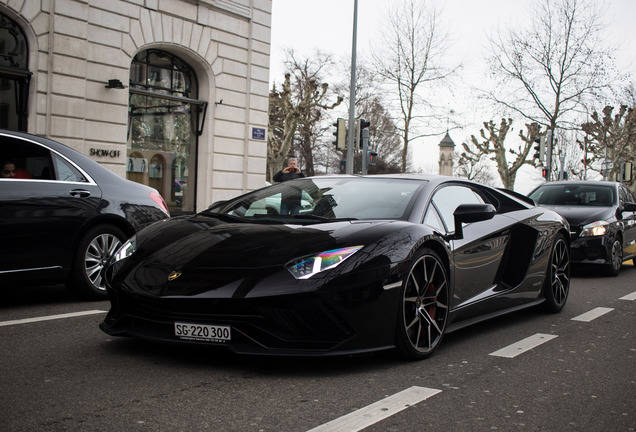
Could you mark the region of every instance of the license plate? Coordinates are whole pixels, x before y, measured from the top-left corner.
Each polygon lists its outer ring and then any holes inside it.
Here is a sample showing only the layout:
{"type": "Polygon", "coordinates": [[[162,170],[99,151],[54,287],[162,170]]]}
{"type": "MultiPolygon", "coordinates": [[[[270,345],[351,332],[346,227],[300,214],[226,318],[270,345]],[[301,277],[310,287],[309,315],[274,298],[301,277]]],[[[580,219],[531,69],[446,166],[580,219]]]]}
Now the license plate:
{"type": "Polygon", "coordinates": [[[231,340],[231,330],[229,326],[210,325],[178,322],[174,322],[174,328],[175,334],[179,339],[186,340],[212,342],[227,342],[231,340]]]}

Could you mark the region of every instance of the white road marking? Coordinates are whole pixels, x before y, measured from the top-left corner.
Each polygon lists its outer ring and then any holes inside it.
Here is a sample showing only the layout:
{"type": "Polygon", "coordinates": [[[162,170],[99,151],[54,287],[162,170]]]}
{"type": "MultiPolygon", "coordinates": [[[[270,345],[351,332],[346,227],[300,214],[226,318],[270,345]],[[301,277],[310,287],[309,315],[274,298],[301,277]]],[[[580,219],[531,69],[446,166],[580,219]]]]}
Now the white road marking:
{"type": "Polygon", "coordinates": [[[636,300],[636,292],[634,292],[632,293],[627,295],[620,298],[619,299],[619,300],[623,300],[632,301],[636,300]]]}
{"type": "Polygon", "coordinates": [[[359,431],[435,395],[442,390],[414,386],[379,401],[329,422],[312,429],[307,432],[354,432],[359,431]]]}
{"type": "Polygon", "coordinates": [[[537,333],[534,335],[489,354],[489,355],[494,356],[510,358],[513,358],[542,344],[559,336],[555,335],[537,333]]]}
{"type": "Polygon", "coordinates": [[[39,317],[8,321],[4,321],[0,322],[0,326],[6,326],[22,324],[51,320],[68,318],[96,314],[107,313],[107,311],[97,310],[90,310],[86,311],[53,315],[39,317]]]}
{"type": "Polygon", "coordinates": [[[597,308],[573,318],[570,320],[578,321],[589,322],[615,309],[612,308],[597,307],[597,308]]]}

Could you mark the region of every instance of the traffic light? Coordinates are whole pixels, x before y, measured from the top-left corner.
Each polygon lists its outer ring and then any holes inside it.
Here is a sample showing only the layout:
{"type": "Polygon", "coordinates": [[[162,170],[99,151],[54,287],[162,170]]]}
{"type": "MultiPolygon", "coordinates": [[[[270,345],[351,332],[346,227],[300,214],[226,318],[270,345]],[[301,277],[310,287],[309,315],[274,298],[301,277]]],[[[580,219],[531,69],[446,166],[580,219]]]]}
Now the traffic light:
{"type": "Polygon", "coordinates": [[[346,172],[346,161],[345,159],[341,159],[339,163],[339,169],[341,174],[345,174],[346,172]]]}
{"type": "Polygon", "coordinates": [[[535,152],[533,156],[533,159],[539,159],[539,164],[542,165],[545,157],[545,136],[542,136],[539,140],[539,138],[534,140],[535,144],[533,148],[534,148],[535,152]]]}
{"type": "Polygon", "coordinates": [[[363,130],[369,127],[370,126],[370,122],[362,118],[360,118],[358,127],[359,131],[359,138],[358,142],[359,148],[363,149],[363,130]]]}
{"type": "Polygon", "coordinates": [[[347,134],[346,121],[342,118],[338,118],[336,122],[332,125],[336,127],[336,131],[332,134],[337,138],[333,142],[335,145],[337,150],[346,150],[346,138],[347,134]]]}
{"type": "Polygon", "coordinates": [[[368,159],[367,164],[370,166],[372,166],[376,164],[376,161],[378,154],[376,151],[369,149],[368,152],[368,159]]]}
{"type": "Polygon", "coordinates": [[[544,179],[548,180],[548,170],[545,166],[543,169],[542,167],[542,176],[544,179]]]}

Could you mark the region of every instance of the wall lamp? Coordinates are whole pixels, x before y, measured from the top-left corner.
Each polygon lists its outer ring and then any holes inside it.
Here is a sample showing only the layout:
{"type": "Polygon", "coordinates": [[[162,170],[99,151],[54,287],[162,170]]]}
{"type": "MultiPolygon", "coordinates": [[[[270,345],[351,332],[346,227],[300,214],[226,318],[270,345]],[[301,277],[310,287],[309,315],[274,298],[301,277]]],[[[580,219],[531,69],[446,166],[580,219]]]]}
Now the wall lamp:
{"type": "Polygon", "coordinates": [[[105,87],[105,88],[114,89],[123,89],[125,88],[123,84],[120,80],[116,79],[110,79],[105,87]]]}

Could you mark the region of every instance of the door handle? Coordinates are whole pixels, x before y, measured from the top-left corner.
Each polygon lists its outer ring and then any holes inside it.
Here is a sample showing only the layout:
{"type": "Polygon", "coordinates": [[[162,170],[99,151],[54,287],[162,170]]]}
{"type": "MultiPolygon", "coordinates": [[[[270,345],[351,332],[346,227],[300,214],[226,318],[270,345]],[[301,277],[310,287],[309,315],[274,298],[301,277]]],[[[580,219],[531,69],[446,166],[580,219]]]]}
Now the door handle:
{"type": "Polygon", "coordinates": [[[70,195],[75,197],[86,198],[90,196],[91,195],[90,191],[81,189],[75,189],[70,191],[70,195]]]}

